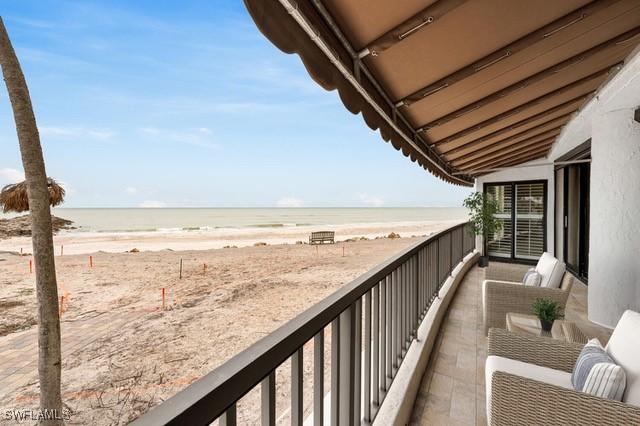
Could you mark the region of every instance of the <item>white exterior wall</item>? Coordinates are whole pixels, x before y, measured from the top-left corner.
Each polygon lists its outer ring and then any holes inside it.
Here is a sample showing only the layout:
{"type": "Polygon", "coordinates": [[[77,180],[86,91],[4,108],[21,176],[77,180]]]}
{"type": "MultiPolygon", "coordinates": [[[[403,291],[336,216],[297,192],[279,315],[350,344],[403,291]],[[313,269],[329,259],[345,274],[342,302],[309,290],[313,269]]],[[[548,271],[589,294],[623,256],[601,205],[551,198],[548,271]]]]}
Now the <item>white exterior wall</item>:
{"type": "Polygon", "coordinates": [[[600,112],[593,119],[591,180],[589,277],[588,300],[588,316],[591,321],[613,327],[626,309],[640,310],[640,123],[633,121],[633,110],[629,109],[600,112]]]}
{"type": "MultiPolygon", "coordinates": [[[[640,123],[633,121],[634,111],[640,107],[640,55],[637,48],[624,67],[599,90],[596,97],[592,99],[564,129],[552,149],[547,159],[538,161],[549,165],[532,168],[517,167],[483,176],[476,181],[476,190],[482,190],[482,183],[489,182],[543,179],[548,180],[548,206],[547,251],[555,252],[554,233],[555,186],[552,162],[574,148],[591,139],[590,236],[588,302],[588,316],[591,321],[613,328],[625,309],[640,311],[640,123]]],[[[561,258],[563,253],[555,253],[561,258]]]]}

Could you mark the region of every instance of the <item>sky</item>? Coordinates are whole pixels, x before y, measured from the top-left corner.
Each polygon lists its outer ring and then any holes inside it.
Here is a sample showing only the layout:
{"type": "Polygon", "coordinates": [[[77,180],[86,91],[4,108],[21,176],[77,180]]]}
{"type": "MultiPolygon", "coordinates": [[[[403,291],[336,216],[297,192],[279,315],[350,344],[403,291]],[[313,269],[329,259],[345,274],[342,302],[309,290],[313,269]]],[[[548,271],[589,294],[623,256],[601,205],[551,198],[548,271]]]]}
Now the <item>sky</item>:
{"type": "MultiPolygon", "coordinates": [[[[281,53],[258,31],[240,0],[194,1],[92,1],[0,0],[2,16],[27,79],[39,128],[48,175],[62,182],[68,191],[65,207],[362,207],[459,206],[470,190],[445,183],[413,163],[367,127],[360,115],[353,115],[343,107],[336,93],[323,90],[308,76],[298,56],[281,53]]],[[[5,86],[0,89],[0,186],[23,178],[15,127],[5,86]]]]}

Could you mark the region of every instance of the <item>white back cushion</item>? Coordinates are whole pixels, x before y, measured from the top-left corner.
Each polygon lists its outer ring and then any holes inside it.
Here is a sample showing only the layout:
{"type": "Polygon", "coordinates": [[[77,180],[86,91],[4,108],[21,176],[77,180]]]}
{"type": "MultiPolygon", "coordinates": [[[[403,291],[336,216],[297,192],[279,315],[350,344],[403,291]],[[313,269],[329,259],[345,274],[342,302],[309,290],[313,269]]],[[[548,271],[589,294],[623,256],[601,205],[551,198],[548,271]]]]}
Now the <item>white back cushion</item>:
{"type": "Polygon", "coordinates": [[[622,315],[605,349],[610,357],[619,365],[623,368],[626,374],[627,386],[622,401],[633,405],[640,406],[640,313],[628,310],[622,315]]]}
{"type": "Polygon", "coordinates": [[[565,271],[565,265],[549,253],[544,252],[537,263],[535,270],[542,276],[541,287],[559,288],[563,276],[565,271]]]}

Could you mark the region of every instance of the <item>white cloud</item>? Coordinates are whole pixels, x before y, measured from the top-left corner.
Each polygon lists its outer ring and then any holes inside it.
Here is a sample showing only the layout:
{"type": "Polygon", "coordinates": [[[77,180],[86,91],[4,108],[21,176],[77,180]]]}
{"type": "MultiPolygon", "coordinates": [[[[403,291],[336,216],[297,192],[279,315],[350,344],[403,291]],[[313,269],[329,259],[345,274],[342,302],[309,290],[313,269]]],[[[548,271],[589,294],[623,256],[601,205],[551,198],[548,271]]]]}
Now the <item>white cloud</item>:
{"type": "Polygon", "coordinates": [[[23,181],[25,177],[23,172],[16,169],[10,168],[0,168],[0,183],[5,184],[17,183],[23,181]]]}
{"type": "Polygon", "coordinates": [[[107,141],[112,139],[116,134],[115,132],[109,129],[103,128],[69,127],[47,126],[39,127],[40,134],[45,138],[75,140],[88,140],[107,141]]]}
{"type": "Polygon", "coordinates": [[[196,128],[192,128],[184,130],[177,130],[163,129],[155,127],[143,127],[138,128],[138,132],[141,136],[155,140],[161,140],[178,143],[182,143],[204,147],[215,148],[218,146],[213,142],[212,131],[208,128],[204,127],[196,128]]]}
{"type": "Polygon", "coordinates": [[[139,204],[138,207],[143,208],[161,208],[166,207],[166,203],[160,201],[152,200],[146,200],[139,204]]]}
{"type": "Polygon", "coordinates": [[[304,200],[300,199],[301,198],[289,197],[284,197],[279,200],[276,202],[277,207],[296,208],[303,207],[304,205],[304,200]]]}
{"type": "Polygon", "coordinates": [[[125,187],[125,192],[128,194],[132,195],[137,193],[137,188],[133,187],[127,187],[126,189],[125,187]]]}
{"type": "Polygon", "coordinates": [[[379,197],[370,195],[365,193],[363,193],[358,195],[358,197],[362,203],[372,207],[380,207],[384,205],[384,200],[379,197]]]}

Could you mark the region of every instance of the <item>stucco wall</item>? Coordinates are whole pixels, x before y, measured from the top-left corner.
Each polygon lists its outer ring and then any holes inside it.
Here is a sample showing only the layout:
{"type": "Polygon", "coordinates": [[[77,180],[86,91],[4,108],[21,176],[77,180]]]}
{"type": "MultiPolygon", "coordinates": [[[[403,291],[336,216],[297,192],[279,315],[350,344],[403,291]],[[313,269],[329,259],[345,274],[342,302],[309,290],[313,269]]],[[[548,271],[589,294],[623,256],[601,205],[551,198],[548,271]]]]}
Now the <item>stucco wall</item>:
{"type": "Polygon", "coordinates": [[[640,311],[640,123],[633,121],[633,112],[630,108],[598,114],[594,117],[592,137],[591,196],[590,214],[591,218],[590,235],[588,307],[589,320],[605,325],[614,326],[625,309],[640,311]]]}

